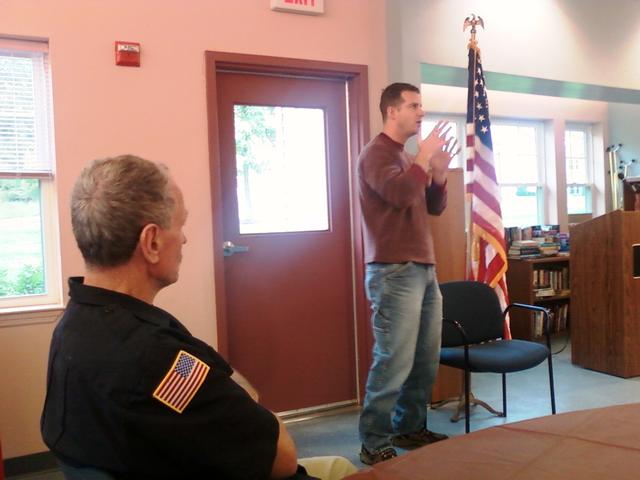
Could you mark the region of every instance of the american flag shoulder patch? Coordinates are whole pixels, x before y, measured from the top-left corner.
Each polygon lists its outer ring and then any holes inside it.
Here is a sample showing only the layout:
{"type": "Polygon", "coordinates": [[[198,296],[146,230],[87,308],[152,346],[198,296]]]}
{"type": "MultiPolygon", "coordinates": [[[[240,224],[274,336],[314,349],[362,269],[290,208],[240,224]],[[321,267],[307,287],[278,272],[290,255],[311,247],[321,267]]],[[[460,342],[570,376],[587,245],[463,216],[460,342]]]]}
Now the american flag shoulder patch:
{"type": "Polygon", "coordinates": [[[210,369],[210,367],[196,357],[187,352],[180,350],[177,355],[172,366],[154,391],[153,397],[172,409],[179,413],[183,412],[198,391],[205,379],[210,369]]]}

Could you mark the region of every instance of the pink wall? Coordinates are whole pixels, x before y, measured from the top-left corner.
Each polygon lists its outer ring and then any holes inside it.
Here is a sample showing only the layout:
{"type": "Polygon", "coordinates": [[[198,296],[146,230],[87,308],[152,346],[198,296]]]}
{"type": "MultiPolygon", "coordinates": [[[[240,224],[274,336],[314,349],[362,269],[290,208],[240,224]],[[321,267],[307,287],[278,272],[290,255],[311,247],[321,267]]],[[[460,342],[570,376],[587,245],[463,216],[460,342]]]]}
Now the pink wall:
{"type": "MultiPolygon", "coordinates": [[[[82,262],[71,233],[68,209],[70,190],[77,173],[89,159],[130,152],[167,164],[183,188],[190,215],[186,230],[188,240],[179,283],[159,295],[157,303],[175,314],[198,336],[215,345],[216,333],[212,248],[204,60],[204,50],[212,50],[363,64],[369,67],[371,124],[374,131],[380,127],[376,105],[377,97],[387,78],[384,0],[325,0],[326,15],[318,17],[270,12],[268,0],[110,0],[3,0],[0,4],[0,35],[39,37],[50,40],[54,103],[57,173],[63,277],[82,273],[82,262]],[[141,42],[142,68],[115,67],[113,56],[114,40],[141,42]]],[[[8,378],[0,371],[0,432],[5,458],[43,451],[38,425],[44,390],[47,344],[53,324],[46,324],[0,328],[0,362],[11,351],[11,365],[23,365],[8,378]],[[30,379],[26,389],[15,385],[21,376],[30,379]]]]}

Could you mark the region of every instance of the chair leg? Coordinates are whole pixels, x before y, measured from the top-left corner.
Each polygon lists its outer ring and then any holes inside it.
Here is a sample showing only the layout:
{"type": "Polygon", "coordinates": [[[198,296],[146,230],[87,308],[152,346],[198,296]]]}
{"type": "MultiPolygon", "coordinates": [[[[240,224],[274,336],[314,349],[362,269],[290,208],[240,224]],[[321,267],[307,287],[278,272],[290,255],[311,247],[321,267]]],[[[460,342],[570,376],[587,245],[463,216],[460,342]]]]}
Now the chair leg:
{"type": "MultiPolygon", "coordinates": [[[[431,409],[437,409],[453,401],[458,402],[454,412],[450,418],[450,422],[458,422],[463,416],[466,402],[465,399],[465,377],[464,374],[459,378],[461,379],[460,386],[460,394],[456,397],[452,397],[429,404],[431,409]]],[[[504,413],[496,410],[489,404],[475,397],[471,389],[471,385],[469,382],[469,402],[471,406],[479,405],[491,413],[500,417],[504,417],[504,413]]]]}
{"type": "Polygon", "coordinates": [[[554,385],[553,369],[552,360],[552,356],[551,351],[548,356],[548,368],[549,372],[550,392],[551,400],[552,414],[556,414],[555,392],[554,385]]]}
{"type": "Polygon", "coordinates": [[[470,371],[467,369],[465,369],[465,382],[464,386],[465,400],[465,433],[470,433],[470,371]]]}
{"type": "Polygon", "coordinates": [[[507,407],[506,386],[506,374],[502,372],[502,386],[503,406],[503,412],[502,416],[506,418],[507,412],[507,407]]]}

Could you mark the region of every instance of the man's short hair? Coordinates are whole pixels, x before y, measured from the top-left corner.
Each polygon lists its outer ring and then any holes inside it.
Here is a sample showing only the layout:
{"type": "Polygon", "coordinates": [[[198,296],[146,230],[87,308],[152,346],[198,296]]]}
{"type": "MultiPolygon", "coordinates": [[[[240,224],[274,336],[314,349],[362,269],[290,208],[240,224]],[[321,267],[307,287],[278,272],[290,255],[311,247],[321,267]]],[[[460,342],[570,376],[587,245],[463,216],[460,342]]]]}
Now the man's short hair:
{"type": "Polygon", "coordinates": [[[132,256],[138,243],[140,234],[145,225],[154,223],[164,228],[169,228],[175,202],[170,187],[168,170],[165,166],[131,155],[124,155],[115,157],[95,160],[85,167],[74,185],[71,201],[72,228],[76,241],[85,261],[88,265],[102,267],[113,267],[126,263],[132,256]]]}
{"type": "Polygon", "coordinates": [[[386,87],[382,92],[380,100],[380,110],[382,114],[383,122],[386,121],[387,113],[387,108],[390,106],[396,107],[403,101],[402,96],[402,92],[407,91],[415,92],[420,94],[420,90],[414,85],[406,83],[393,83],[386,87]]]}

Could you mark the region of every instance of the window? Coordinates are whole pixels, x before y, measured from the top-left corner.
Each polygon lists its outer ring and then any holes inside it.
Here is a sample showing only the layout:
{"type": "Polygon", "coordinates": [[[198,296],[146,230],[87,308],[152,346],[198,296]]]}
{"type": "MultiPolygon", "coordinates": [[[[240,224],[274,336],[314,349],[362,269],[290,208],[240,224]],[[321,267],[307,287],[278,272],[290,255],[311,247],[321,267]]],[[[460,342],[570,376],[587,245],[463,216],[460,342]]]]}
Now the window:
{"type": "MultiPolygon", "coordinates": [[[[544,124],[538,121],[528,120],[514,120],[492,119],[491,128],[495,169],[500,188],[503,225],[507,227],[516,226],[528,226],[544,223],[544,167],[545,163],[544,150],[544,124]]],[[[457,138],[462,152],[453,160],[451,168],[465,167],[466,122],[464,118],[453,115],[429,115],[422,121],[422,138],[426,137],[440,119],[451,122],[454,126],[449,135],[457,138]]]]}
{"type": "Polygon", "coordinates": [[[494,161],[497,178],[501,192],[501,202],[503,223],[505,227],[534,225],[541,223],[544,209],[543,184],[544,165],[543,124],[539,122],[493,120],[491,129],[493,144],[494,161]]]}
{"type": "Polygon", "coordinates": [[[0,39],[0,311],[9,311],[17,308],[60,304],[60,276],[55,193],[53,179],[54,172],[51,97],[48,63],[47,45],[43,43],[0,39]]]}
{"type": "MultiPolygon", "coordinates": [[[[501,193],[501,204],[504,227],[533,225],[541,223],[544,210],[543,184],[544,170],[544,128],[542,122],[511,120],[493,120],[491,127],[495,169],[501,193]]],[[[465,167],[465,143],[466,119],[456,116],[430,115],[422,121],[422,138],[426,137],[439,120],[445,120],[452,123],[453,127],[448,137],[453,136],[461,147],[461,153],[453,160],[451,168],[465,167]]]]}
{"type": "Polygon", "coordinates": [[[590,147],[592,145],[591,134],[591,128],[587,125],[579,125],[567,124],[565,132],[565,153],[567,196],[567,212],[569,215],[578,214],[592,214],[592,204],[591,195],[593,182],[592,177],[593,164],[592,159],[592,153],[590,147]]]}

